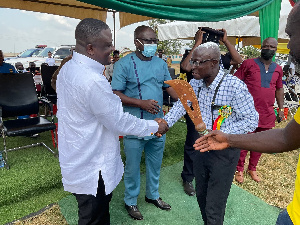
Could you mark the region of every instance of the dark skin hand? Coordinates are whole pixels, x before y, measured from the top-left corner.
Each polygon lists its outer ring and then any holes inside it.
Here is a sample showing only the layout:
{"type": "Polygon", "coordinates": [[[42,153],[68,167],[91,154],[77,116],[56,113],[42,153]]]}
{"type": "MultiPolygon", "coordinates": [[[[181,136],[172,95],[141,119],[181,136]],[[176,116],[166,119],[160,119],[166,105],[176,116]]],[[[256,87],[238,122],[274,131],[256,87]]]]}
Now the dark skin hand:
{"type": "Polygon", "coordinates": [[[293,119],[285,128],[279,129],[273,129],[257,133],[245,134],[226,134],[218,130],[211,131],[210,133],[204,136],[197,139],[194,145],[195,150],[199,150],[201,152],[212,150],[221,150],[230,147],[235,147],[240,149],[244,149],[264,153],[277,153],[291,151],[300,147],[300,140],[299,136],[300,130],[300,125],[293,119]]]}
{"type": "Polygon", "coordinates": [[[159,128],[157,132],[154,134],[158,137],[160,137],[168,131],[169,129],[167,122],[164,119],[160,118],[155,118],[157,119],[153,119],[157,122],[158,122],[159,126],[159,128]]]}
{"type": "MultiPolygon", "coordinates": [[[[138,107],[152,114],[156,114],[160,111],[161,107],[159,106],[158,101],[152,99],[146,100],[137,99],[129,97],[124,94],[120,91],[113,91],[114,93],[115,94],[119,96],[121,100],[123,105],[135,107],[138,107]]],[[[174,99],[177,100],[178,98],[177,94],[176,93],[172,87],[168,87],[170,88],[166,88],[167,93],[174,99]]]]}
{"type": "Polygon", "coordinates": [[[132,98],[127,96],[120,91],[113,91],[114,93],[115,94],[119,96],[121,100],[123,105],[129,106],[142,108],[144,110],[152,114],[157,114],[160,110],[160,106],[159,106],[157,101],[152,99],[148,100],[144,100],[132,98]]]}

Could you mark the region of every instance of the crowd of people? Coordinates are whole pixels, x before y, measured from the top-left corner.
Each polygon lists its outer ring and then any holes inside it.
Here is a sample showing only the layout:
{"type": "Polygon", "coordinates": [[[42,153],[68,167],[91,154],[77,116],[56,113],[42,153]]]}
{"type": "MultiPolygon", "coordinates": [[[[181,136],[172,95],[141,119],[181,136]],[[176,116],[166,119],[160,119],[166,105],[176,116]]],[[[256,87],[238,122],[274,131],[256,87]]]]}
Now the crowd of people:
{"type": "MultiPolygon", "coordinates": [[[[146,161],[146,187],[144,200],[162,210],[170,211],[172,206],[163,200],[159,192],[159,179],[167,131],[184,115],[186,119],[187,131],[184,152],[183,168],[181,175],[184,192],[190,196],[196,195],[204,225],[223,224],[227,200],[233,179],[240,183],[244,183],[244,167],[246,154],[250,151],[249,165],[247,171],[252,179],[257,182],[261,180],[256,170],[261,153],[290,151],[300,147],[300,108],[293,119],[284,129],[273,129],[276,118],[273,107],[276,100],[279,110],[279,118],[284,119],[283,106],[284,100],[283,81],[285,75],[281,67],[272,60],[276,52],[278,43],[272,36],[262,41],[260,57],[244,60],[227,38],[227,31],[222,28],[223,35],[220,40],[226,47],[228,51],[224,56],[220,53],[219,42],[206,42],[203,38],[204,31],[200,28],[195,35],[195,42],[193,48],[186,51],[180,64],[180,71],[187,74],[187,79],[194,91],[200,108],[203,120],[209,132],[205,135],[196,131],[195,127],[175,89],[164,82],[172,79],[169,72],[171,65],[171,58],[163,59],[163,50],[157,50],[158,41],[155,31],[149,26],[138,26],[134,32],[135,51],[123,57],[113,46],[111,30],[107,24],[97,19],[87,18],[79,22],[75,31],[76,46],[71,55],[64,59],[52,78],[52,86],[57,92],[57,104],[59,159],[64,189],[74,195],[78,204],[78,224],[110,224],[109,206],[113,191],[124,176],[124,208],[133,219],[140,220],[144,218],[138,206],[138,197],[140,193],[140,166],[143,153],[146,161]],[[162,113],[164,89],[176,102],[167,114],[162,113]],[[124,136],[125,169],[120,154],[119,136],[124,136]],[[229,73],[233,65],[236,69],[234,74],[229,73]],[[195,179],[196,186],[191,182],[195,179]]],[[[290,38],[289,46],[293,64],[298,69],[300,62],[300,32],[297,28],[300,23],[300,3],[296,3],[288,17],[286,32],[290,38]]],[[[276,224],[300,224],[299,180],[297,177],[293,202],[279,214],[276,224]]],[[[27,72],[31,68],[25,69],[20,62],[14,66],[4,62],[3,54],[0,49],[0,73],[8,73],[27,72]]],[[[45,62],[50,67],[56,64],[50,51],[45,62]]],[[[189,100],[187,105],[193,109],[194,105],[189,100]]],[[[299,176],[300,169],[296,169],[299,176]]]]}

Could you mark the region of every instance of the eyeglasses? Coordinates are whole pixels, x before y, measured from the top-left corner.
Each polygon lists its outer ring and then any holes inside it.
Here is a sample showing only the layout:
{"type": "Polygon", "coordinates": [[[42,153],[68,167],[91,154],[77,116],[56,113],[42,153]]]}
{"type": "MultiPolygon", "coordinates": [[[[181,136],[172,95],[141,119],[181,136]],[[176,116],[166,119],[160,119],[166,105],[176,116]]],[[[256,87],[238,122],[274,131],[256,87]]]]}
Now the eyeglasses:
{"type": "Polygon", "coordinates": [[[151,43],[156,44],[160,41],[157,39],[149,39],[137,38],[135,39],[144,40],[142,41],[146,44],[153,44],[151,43]]]}
{"type": "Polygon", "coordinates": [[[208,59],[206,60],[200,61],[196,61],[190,60],[189,63],[190,61],[190,65],[199,66],[205,63],[205,62],[212,61],[218,61],[215,59],[208,59]]]}

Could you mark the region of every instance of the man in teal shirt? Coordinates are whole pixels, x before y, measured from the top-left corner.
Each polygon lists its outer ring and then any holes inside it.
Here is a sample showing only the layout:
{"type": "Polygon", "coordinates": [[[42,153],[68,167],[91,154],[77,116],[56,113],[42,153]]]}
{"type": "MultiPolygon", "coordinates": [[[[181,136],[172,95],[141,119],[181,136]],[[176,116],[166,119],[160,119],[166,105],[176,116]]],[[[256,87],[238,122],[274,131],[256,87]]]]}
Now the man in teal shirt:
{"type": "MultiPolygon", "coordinates": [[[[163,60],[157,57],[153,57],[156,51],[158,42],[155,32],[149,26],[138,26],[134,33],[134,42],[136,46],[136,51],[120,59],[114,66],[113,76],[111,84],[113,90],[121,99],[125,111],[139,118],[148,119],[163,118],[163,113],[162,109],[163,103],[163,87],[168,93],[172,98],[177,99],[175,91],[163,82],[167,80],[171,80],[167,65],[163,60]]],[[[140,190],[140,163],[143,150],[145,151],[146,171],[146,192],[145,201],[153,204],[159,208],[165,210],[170,210],[171,206],[163,201],[161,199],[158,191],[159,183],[160,169],[162,161],[165,142],[165,134],[160,138],[154,137],[139,138],[135,136],[126,136],[123,141],[124,145],[124,150],[126,157],[126,161],[124,177],[125,191],[125,207],[131,217],[138,220],[144,219],[137,206],[137,200],[140,190]]]]}

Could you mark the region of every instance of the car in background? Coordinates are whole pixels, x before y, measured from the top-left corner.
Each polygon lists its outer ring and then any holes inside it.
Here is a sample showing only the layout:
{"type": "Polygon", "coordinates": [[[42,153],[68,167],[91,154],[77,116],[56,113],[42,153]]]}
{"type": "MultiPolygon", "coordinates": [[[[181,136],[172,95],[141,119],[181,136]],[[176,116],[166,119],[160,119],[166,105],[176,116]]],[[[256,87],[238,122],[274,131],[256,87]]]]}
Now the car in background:
{"type": "Polygon", "coordinates": [[[48,53],[49,51],[52,52],[52,55],[55,60],[55,65],[59,66],[62,60],[63,59],[69,55],[71,54],[72,50],[74,47],[74,45],[62,45],[64,46],[50,47],[46,47],[44,48],[35,56],[28,57],[24,58],[19,58],[5,61],[15,66],[16,61],[17,62],[21,62],[23,64],[24,68],[28,68],[30,62],[34,62],[36,65],[36,67],[40,67],[42,63],[44,63],[47,57],[48,57],[48,53]]]}
{"type": "Polygon", "coordinates": [[[5,60],[9,60],[21,58],[33,57],[38,55],[46,46],[47,48],[47,45],[36,45],[35,48],[26,49],[26,50],[22,52],[18,55],[15,57],[8,57],[4,59],[7,63],[12,63],[10,62],[5,60]]]}
{"type": "MultiPolygon", "coordinates": [[[[52,56],[55,60],[55,65],[59,66],[62,60],[63,59],[70,55],[72,51],[75,47],[74,45],[62,45],[64,46],[54,47],[47,47],[42,51],[35,57],[33,62],[35,62],[36,66],[36,67],[40,67],[42,63],[44,63],[46,59],[48,56],[48,54],[49,50],[52,54],[52,56]]],[[[26,65],[27,67],[27,64],[26,65]]]]}

